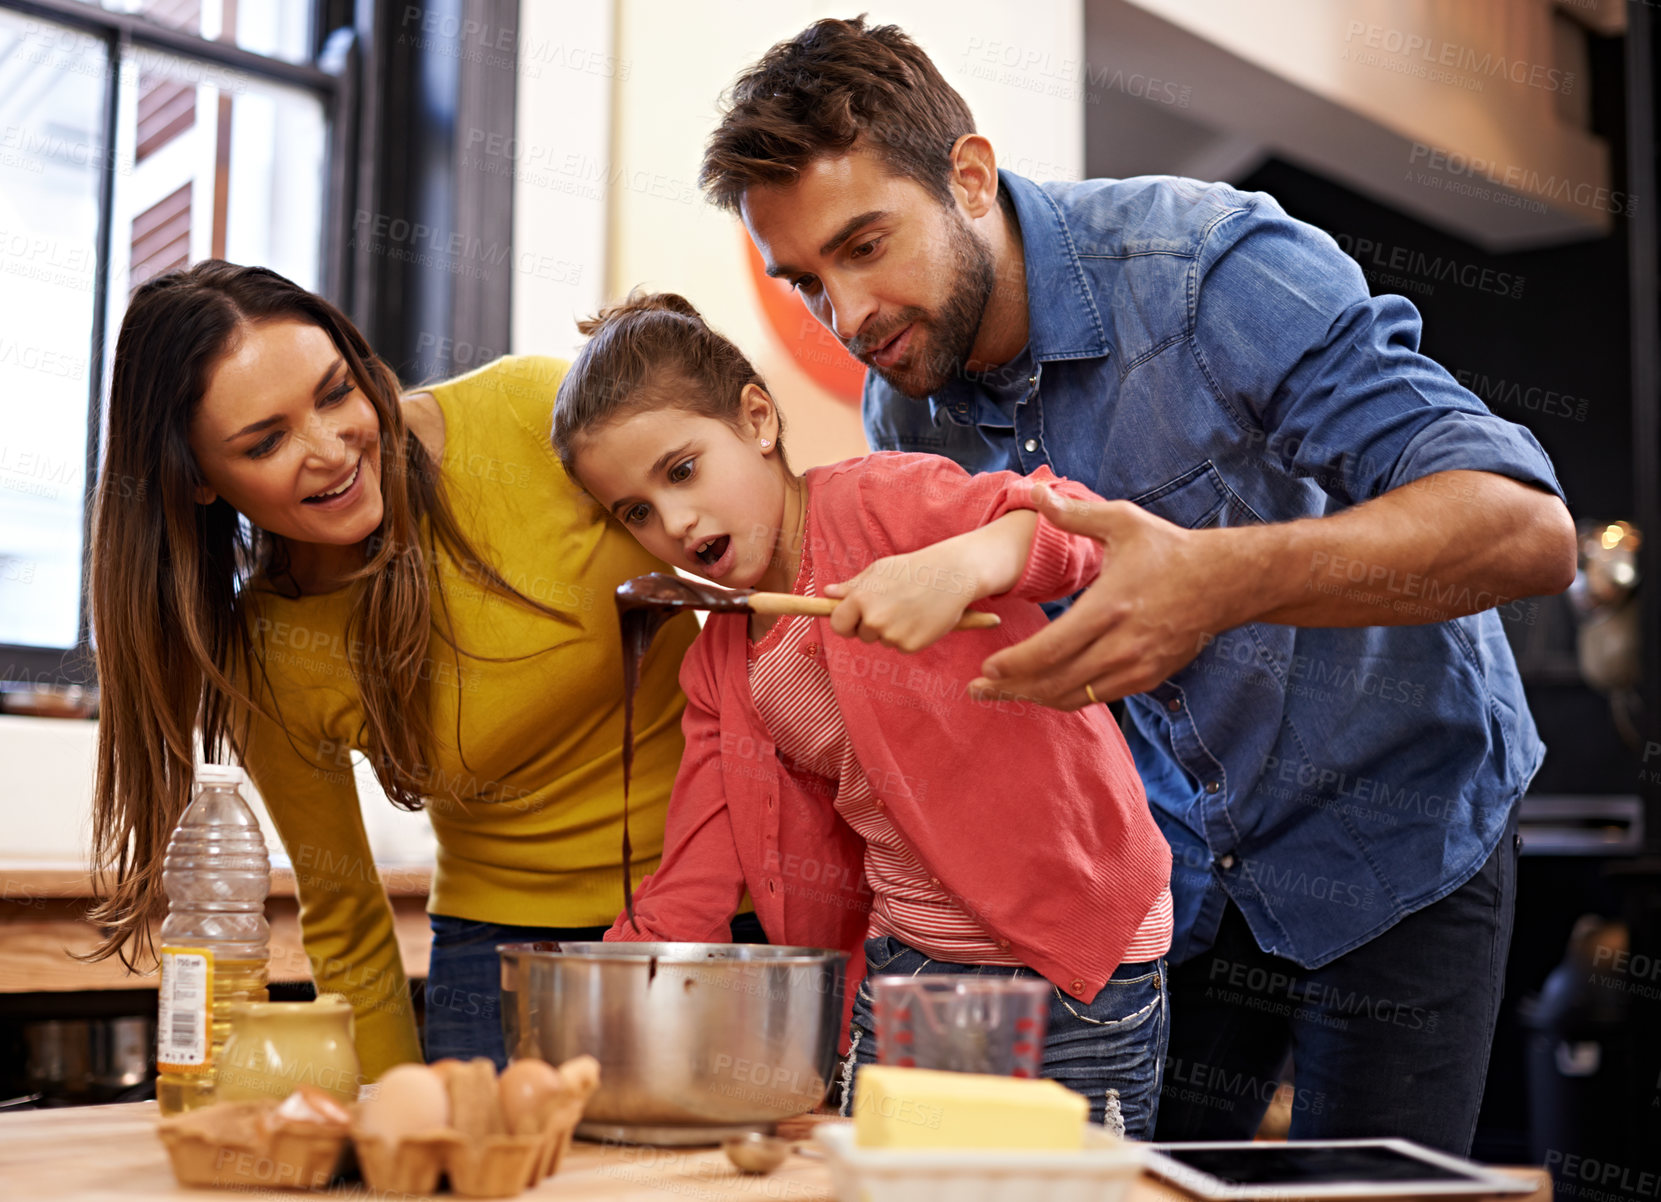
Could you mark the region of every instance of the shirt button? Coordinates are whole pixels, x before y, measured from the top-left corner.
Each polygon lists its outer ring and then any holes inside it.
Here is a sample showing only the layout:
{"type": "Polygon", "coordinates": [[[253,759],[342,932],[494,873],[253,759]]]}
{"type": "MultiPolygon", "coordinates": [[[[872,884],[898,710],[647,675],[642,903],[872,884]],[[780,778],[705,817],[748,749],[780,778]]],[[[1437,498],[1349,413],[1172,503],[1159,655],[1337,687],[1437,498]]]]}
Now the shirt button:
{"type": "Polygon", "coordinates": [[[1208,795],[1214,795],[1218,793],[1221,787],[1219,781],[1214,780],[1206,783],[1204,787],[1205,791],[1208,795]]]}
{"type": "Polygon", "coordinates": [[[883,799],[877,798],[874,802],[875,807],[879,809],[885,808],[885,803],[883,799]]]}
{"type": "Polygon", "coordinates": [[[1232,869],[1235,863],[1235,857],[1231,854],[1224,854],[1217,862],[1220,867],[1226,871],[1232,869]]]}
{"type": "Polygon", "coordinates": [[[1167,709],[1172,712],[1177,712],[1181,710],[1182,702],[1178,698],[1173,698],[1167,702],[1167,709]]]}
{"type": "Polygon", "coordinates": [[[998,948],[1007,950],[1010,946],[1010,941],[1006,938],[1000,938],[996,940],[998,948]]]}
{"type": "Polygon", "coordinates": [[[1070,983],[1071,990],[1075,993],[1081,993],[1085,987],[1085,981],[1081,978],[1074,978],[1070,983]]]}
{"type": "Polygon", "coordinates": [[[1035,452],[1038,448],[1038,443],[1036,439],[1028,438],[1023,444],[1024,450],[1029,453],[1035,452]]]}
{"type": "Polygon", "coordinates": [[[929,879],[930,886],[937,887],[940,885],[939,879],[931,876],[929,879]]]}
{"type": "Polygon", "coordinates": [[[1029,385],[1036,385],[1039,380],[1039,375],[1035,373],[1027,378],[1029,385]]]}
{"type": "Polygon", "coordinates": [[[805,643],[801,648],[801,653],[810,656],[816,655],[820,649],[818,644],[813,642],[805,643]]]}

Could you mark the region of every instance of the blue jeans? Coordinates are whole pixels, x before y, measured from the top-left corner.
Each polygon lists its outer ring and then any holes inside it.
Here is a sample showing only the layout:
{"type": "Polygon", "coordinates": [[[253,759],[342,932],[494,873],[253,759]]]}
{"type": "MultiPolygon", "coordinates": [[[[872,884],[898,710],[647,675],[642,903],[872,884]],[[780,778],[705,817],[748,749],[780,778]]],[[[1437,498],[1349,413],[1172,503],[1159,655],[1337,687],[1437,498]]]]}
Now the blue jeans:
{"type": "MultiPolygon", "coordinates": [[[[599,941],[609,926],[573,928],[530,927],[470,920],[435,914],[429,916],[433,935],[425,995],[424,1053],[429,1062],[448,1057],[463,1059],[490,1057],[500,1071],[508,1060],[501,1025],[500,990],[500,960],[495,948],[500,943],[539,941],[599,941]]],[[[754,914],[739,914],[732,922],[733,942],[766,942],[754,914]]]]}
{"type": "Polygon", "coordinates": [[[1457,1155],[1468,1155],[1482,1098],[1511,935],[1517,852],[1514,816],[1498,847],[1478,873],[1452,894],[1404,918],[1381,935],[1316,970],[1261,951],[1237,908],[1229,904],[1212,948],[1170,970],[1173,1025],[1157,1134],[1161,1141],[1251,1139],[1274,1095],[1289,1057],[1293,1063],[1291,1139],[1402,1137],[1457,1155]]]}
{"type": "MultiPolygon", "coordinates": [[[[1040,1075],[1065,1085],[1088,1098],[1091,1121],[1108,1125],[1133,1139],[1151,1138],[1158,1106],[1168,1033],[1165,965],[1163,961],[1121,964],[1091,1003],[1083,1003],[1053,987],[1040,1075]]],[[[935,961],[890,935],[866,940],[867,974],[856,995],[850,1026],[850,1049],[842,1068],[840,1113],[851,1115],[855,1067],[878,1061],[869,978],[878,975],[970,974],[1025,977],[1039,976],[1031,968],[957,964],[935,961]]]]}

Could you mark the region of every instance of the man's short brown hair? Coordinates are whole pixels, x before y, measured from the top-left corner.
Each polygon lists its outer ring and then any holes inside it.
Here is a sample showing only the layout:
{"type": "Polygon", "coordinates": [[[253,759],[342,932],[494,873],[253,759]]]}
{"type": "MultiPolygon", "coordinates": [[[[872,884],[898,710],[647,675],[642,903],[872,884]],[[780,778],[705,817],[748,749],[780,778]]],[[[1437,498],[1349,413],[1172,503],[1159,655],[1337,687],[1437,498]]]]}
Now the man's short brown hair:
{"type": "Polygon", "coordinates": [[[823,19],[769,50],[758,63],[739,77],[729,96],[724,117],[706,147],[699,182],[711,202],[736,213],[744,192],[756,185],[789,186],[814,159],[846,152],[858,145],[873,151],[897,174],[914,179],[939,200],[950,203],[951,149],[959,137],[976,132],[970,109],[917,44],[895,25],[868,27],[863,14],[851,20],[823,19]]]}

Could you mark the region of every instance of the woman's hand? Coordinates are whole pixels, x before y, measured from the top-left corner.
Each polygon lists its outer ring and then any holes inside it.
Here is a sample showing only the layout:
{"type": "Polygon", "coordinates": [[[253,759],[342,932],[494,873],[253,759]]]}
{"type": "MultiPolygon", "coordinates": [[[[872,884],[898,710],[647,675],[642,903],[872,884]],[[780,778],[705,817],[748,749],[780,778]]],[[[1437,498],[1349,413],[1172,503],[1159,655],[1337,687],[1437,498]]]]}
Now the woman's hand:
{"type": "Polygon", "coordinates": [[[842,600],[829,620],[835,634],[857,637],[868,643],[878,642],[908,653],[925,649],[954,628],[971,602],[1012,589],[1025,569],[1038,519],[1032,510],[1006,514],[983,527],[912,552],[876,560],[851,580],[825,586],[825,596],[842,600]]]}

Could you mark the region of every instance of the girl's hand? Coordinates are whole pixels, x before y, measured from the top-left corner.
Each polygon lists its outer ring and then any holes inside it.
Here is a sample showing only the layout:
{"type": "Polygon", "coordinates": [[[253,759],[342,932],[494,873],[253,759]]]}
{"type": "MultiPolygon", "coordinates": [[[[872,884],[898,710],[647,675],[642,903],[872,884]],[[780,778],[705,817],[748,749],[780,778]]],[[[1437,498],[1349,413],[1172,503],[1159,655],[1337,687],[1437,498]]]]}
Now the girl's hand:
{"type": "Polygon", "coordinates": [[[878,559],[849,581],[827,585],[825,596],[842,600],[829,620],[835,633],[884,644],[909,653],[925,649],[954,628],[971,602],[1013,589],[1026,567],[1039,517],[1029,509],[1006,514],[981,527],[909,553],[878,559]]]}
{"type": "Polygon", "coordinates": [[[979,582],[959,547],[949,540],[921,550],[876,560],[851,580],[827,585],[823,594],[841,601],[829,619],[834,632],[843,636],[856,636],[866,643],[878,642],[908,653],[925,649],[955,627],[969,603],[977,599],[979,582]]]}

